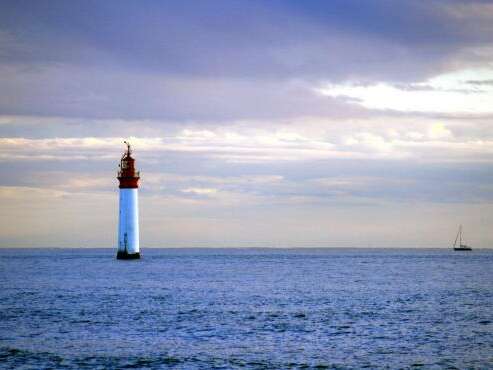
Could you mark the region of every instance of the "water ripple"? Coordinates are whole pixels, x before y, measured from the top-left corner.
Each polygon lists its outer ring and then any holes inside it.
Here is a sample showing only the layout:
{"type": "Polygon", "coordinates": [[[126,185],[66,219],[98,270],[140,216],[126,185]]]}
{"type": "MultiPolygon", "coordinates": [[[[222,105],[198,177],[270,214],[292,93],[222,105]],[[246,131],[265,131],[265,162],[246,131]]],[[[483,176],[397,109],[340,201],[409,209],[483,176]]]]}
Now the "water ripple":
{"type": "Polygon", "coordinates": [[[30,369],[53,368],[68,369],[93,368],[202,369],[268,369],[435,368],[493,368],[493,251],[475,251],[467,256],[441,250],[149,250],[137,264],[115,261],[112,250],[0,250],[0,367],[30,369]]]}

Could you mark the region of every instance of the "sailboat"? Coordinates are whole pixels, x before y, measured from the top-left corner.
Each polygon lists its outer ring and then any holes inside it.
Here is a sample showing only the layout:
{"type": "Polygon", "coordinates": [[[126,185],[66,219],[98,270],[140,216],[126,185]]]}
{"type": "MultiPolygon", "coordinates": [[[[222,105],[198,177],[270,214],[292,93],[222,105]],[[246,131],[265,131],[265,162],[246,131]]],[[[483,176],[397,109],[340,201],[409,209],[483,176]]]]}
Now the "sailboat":
{"type": "Polygon", "coordinates": [[[462,225],[459,226],[459,230],[458,232],[455,240],[453,246],[454,251],[471,251],[472,249],[472,248],[464,244],[462,244],[462,225]],[[457,242],[459,239],[459,243],[457,246],[457,242]]]}

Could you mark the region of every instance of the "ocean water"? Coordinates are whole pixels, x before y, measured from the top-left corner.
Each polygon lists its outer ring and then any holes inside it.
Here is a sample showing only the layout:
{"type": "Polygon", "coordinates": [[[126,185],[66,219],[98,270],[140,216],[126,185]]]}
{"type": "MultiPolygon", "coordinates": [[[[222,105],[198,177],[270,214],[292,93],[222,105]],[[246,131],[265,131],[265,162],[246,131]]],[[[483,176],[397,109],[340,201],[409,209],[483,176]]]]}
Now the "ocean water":
{"type": "Polygon", "coordinates": [[[469,253],[432,249],[275,249],[144,249],[141,261],[116,261],[114,249],[71,249],[25,250],[3,249],[0,253],[0,367],[26,369],[63,368],[150,368],[207,369],[338,368],[405,368],[438,369],[493,368],[493,250],[475,250],[469,253]]]}

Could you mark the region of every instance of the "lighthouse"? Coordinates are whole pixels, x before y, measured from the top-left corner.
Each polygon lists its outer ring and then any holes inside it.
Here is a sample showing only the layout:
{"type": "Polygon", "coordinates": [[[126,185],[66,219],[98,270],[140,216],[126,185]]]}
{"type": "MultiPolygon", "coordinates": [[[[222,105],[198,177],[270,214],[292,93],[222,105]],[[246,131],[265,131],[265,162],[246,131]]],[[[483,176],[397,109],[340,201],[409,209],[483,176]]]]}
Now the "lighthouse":
{"type": "Polygon", "coordinates": [[[135,160],[132,156],[131,148],[129,143],[125,141],[127,148],[120,161],[119,169],[117,177],[119,181],[119,215],[117,259],[140,259],[139,240],[139,227],[138,204],[138,183],[140,176],[139,172],[135,169],[135,160]]]}

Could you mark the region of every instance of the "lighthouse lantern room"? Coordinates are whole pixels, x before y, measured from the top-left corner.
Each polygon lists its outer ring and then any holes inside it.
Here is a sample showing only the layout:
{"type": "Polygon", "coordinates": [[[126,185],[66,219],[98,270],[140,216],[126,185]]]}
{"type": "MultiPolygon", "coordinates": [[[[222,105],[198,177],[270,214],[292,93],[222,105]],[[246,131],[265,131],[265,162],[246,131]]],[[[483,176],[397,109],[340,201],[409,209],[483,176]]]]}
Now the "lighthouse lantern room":
{"type": "Polygon", "coordinates": [[[130,144],[125,141],[127,148],[121,159],[117,178],[119,181],[119,215],[118,238],[118,244],[117,259],[140,259],[139,238],[138,194],[138,182],[140,178],[140,174],[135,167],[135,160],[132,156],[132,152],[130,144]]]}

